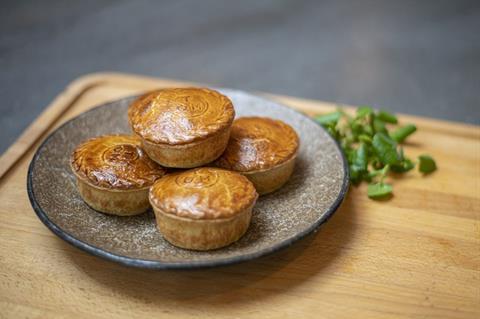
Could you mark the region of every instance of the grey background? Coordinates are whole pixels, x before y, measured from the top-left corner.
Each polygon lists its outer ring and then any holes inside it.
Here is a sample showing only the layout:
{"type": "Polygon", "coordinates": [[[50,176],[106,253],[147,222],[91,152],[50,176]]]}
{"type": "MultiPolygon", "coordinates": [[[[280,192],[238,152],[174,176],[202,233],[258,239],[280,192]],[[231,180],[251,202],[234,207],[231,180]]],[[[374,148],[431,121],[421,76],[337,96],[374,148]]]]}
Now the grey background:
{"type": "Polygon", "coordinates": [[[0,152],[4,151],[15,138],[70,81],[83,74],[98,71],[120,71],[202,82],[214,85],[247,90],[257,90],[356,105],[369,105],[394,111],[478,124],[480,117],[480,1],[333,1],[269,0],[229,1],[200,1],[190,0],[168,1],[76,1],[49,0],[45,1],[0,1],[0,152]]]}

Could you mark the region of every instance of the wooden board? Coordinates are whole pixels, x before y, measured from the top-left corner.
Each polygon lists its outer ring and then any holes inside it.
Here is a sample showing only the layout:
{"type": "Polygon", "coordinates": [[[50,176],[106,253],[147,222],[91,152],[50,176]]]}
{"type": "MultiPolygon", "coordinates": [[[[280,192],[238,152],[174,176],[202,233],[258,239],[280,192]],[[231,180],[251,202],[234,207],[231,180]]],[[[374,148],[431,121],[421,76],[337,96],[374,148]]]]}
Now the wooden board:
{"type": "MultiPolygon", "coordinates": [[[[332,219],[315,234],[283,251],[255,261],[214,269],[191,271],[151,271],[124,267],[89,255],[67,244],[54,235],[37,219],[27,199],[26,178],[27,167],[35,149],[46,134],[66,120],[98,104],[158,87],[186,85],[181,82],[126,75],[101,73],[82,77],[71,84],[44,112],[0,159],[0,229],[0,318],[63,318],[68,317],[103,318],[195,318],[217,317],[298,318],[480,318],[480,127],[401,115],[401,122],[415,122],[419,129],[406,147],[406,153],[413,157],[423,153],[433,154],[440,169],[430,176],[423,177],[414,171],[404,178],[393,180],[396,195],[389,202],[375,202],[366,198],[366,186],[352,188],[345,203],[332,219]]],[[[270,97],[311,114],[333,110],[335,104],[271,95],[270,97]]]]}

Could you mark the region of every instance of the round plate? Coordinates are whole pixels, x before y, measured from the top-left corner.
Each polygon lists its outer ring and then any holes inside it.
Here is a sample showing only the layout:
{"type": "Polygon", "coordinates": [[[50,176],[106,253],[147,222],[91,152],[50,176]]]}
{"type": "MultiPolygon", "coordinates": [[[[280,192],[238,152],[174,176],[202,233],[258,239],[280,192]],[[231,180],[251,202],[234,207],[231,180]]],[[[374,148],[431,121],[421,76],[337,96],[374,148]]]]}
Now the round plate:
{"type": "Polygon", "coordinates": [[[337,144],[322,127],[308,117],[285,106],[241,91],[220,88],[220,91],[231,99],[235,107],[237,117],[253,115],[270,117],[284,121],[294,127],[300,137],[301,146],[293,175],[284,187],[273,193],[260,197],[255,206],[251,224],[247,232],[240,240],[225,248],[204,252],[191,251],[175,247],[165,241],[156,228],[154,214],[150,212],[132,217],[117,217],[96,212],[84,203],[75,187],[75,178],[69,167],[69,157],[76,145],[89,138],[105,134],[120,133],[130,133],[127,116],[127,107],[135,97],[127,98],[99,106],[65,123],[51,134],[38,149],[29,167],[27,185],[29,197],[34,210],[43,223],[58,236],[77,247],[95,255],[130,266],[161,269],[210,267],[245,261],[262,256],[286,247],[315,230],[333,214],[344,198],[348,187],[348,170],[345,159],[337,144]]]}

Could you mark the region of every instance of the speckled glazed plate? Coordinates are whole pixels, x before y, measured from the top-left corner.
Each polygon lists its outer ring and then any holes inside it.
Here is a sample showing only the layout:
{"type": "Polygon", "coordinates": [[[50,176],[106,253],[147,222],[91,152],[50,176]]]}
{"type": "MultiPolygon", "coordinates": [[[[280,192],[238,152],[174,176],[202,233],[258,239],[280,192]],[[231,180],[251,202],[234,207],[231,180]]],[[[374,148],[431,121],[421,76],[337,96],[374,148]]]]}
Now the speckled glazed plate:
{"type": "Polygon", "coordinates": [[[275,102],[236,90],[220,89],[233,101],[237,117],[251,115],[265,116],[282,120],[294,127],[300,136],[301,146],[294,173],[286,185],[276,192],[259,198],[255,207],[251,224],[247,232],[239,241],[225,248],[206,252],[199,252],[181,249],[173,246],[163,239],[161,233],[156,229],[154,216],[152,212],[132,217],[115,217],[96,212],[84,203],[76,189],[74,176],[69,167],[69,156],[77,144],[88,138],[105,134],[120,133],[130,133],[127,117],[128,104],[135,98],[126,98],[99,106],[67,122],[51,134],[38,149],[29,167],[27,186],[30,201],[40,220],[56,235],[77,247],[95,255],[130,266],[161,269],[176,268],[195,268],[224,265],[252,259],[284,248],[315,230],[333,214],[344,198],[348,187],[348,169],[339,147],[326,131],[307,116],[275,102]]]}

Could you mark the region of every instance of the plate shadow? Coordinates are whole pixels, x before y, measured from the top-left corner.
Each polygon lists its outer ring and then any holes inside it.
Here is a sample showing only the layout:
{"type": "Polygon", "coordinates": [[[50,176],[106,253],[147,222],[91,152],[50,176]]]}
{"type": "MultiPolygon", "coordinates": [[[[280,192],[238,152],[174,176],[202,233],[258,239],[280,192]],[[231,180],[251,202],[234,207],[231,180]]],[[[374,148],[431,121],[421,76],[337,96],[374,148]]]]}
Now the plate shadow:
{"type": "Polygon", "coordinates": [[[138,302],[159,305],[174,302],[178,305],[191,305],[208,303],[208,307],[224,307],[228,304],[240,304],[254,302],[291,289],[327,272],[334,267],[336,272],[341,271],[340,265],[345,262],[344,256],[348,250],[348,244],[354,237],[356,226],[356,210],[351,196],[347,196],[343,204],[330,220],[317,231],[287,248],[273,254],[250,261],[222,267],[196,270],[154,270],[131,268],[89,255],[58,239],[58,243],[78,270],[102,286],[109,288],[114,295],[136,300],[138,302]]]}

